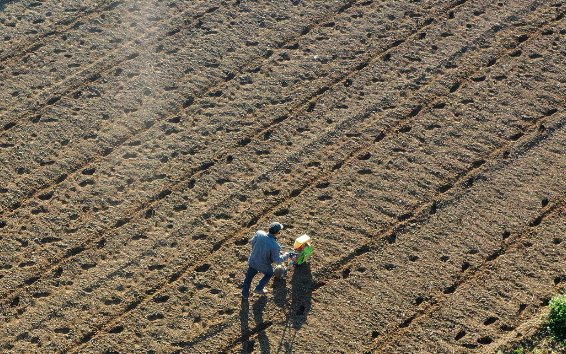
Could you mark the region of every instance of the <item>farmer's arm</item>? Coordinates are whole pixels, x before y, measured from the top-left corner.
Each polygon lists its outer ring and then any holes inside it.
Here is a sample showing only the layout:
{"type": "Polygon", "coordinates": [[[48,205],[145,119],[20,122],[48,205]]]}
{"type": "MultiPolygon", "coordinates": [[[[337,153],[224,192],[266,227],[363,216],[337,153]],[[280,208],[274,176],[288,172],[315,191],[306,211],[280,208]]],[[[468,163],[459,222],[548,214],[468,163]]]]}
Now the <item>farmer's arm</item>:
{"type": "Polygon", "coordinates": [[[286,253],[283,255],[280,254],[280,248],[278,245],[274,245],[271,249],[271,259],[272,263],[281,263],[286,261],[289,257],[290,256],[286,253]]]}

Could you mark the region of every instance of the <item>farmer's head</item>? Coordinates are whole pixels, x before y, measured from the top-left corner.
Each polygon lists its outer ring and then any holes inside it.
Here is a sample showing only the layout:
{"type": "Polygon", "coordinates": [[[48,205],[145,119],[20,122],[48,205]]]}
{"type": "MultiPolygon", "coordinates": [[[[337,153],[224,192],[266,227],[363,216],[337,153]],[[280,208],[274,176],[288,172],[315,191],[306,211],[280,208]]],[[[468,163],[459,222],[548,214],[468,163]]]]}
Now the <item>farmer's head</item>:
{"type": "Polygon", "coordinates": [[[283,226],[281,223],[277,222],[274,222],[270,224],[269,229],[269,233],[273,234],[274,235],[278,234],[283,228],[283,226]]]}

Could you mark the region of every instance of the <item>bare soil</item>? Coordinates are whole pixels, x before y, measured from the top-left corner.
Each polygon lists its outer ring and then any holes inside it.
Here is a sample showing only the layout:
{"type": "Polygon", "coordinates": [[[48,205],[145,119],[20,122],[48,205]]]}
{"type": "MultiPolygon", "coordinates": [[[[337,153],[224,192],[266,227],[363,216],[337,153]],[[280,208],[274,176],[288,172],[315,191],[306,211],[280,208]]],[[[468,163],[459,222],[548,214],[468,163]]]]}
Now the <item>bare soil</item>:
{"type": "Polygon", "coordinates": [[[42,1],[0,1],[0,347],[2,352],[140,353],[492,353],[542,324],[538,319],[552,296],[565,290],[566,282],[566,95],[566,1],[557,0],[402,0],[158,1],[154,0],[42,1]],[[304,232],[314,239],[316,252],[310,264],[296,269],[285,279],[270,283],[270,295],[239,302],[252,235],[276,219],[286,225],[278,240],[287,247],[304,232]]]}

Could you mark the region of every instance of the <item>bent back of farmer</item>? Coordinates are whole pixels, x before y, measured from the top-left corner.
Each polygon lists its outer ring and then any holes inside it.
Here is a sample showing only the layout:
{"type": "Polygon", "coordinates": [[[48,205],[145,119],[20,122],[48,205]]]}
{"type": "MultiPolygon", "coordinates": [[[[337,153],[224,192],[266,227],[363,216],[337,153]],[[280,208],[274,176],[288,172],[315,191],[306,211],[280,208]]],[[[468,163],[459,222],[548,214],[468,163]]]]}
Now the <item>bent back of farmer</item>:
{"type": "Polygon", "coordinates": [[[248,261],[249,266],[263,273],[268,273],[272,268],[272,263],[280,263],[283,261],[280,255],[281,248],[275,237],[272,234],[259,230],[251,241],[252,251],[248,261]]]}
{"type": "Polygon", "coordinates": [[[288,254],[280,255],[281,248],[277,240],[276,236],[284,226],[276,222],[270,225],[269,232],[258,231],[251,242],[252,250],[248,260],[248,270],[244,282],[242,292],[242,300],[248,300],[252,280],[256,274],[260,272],[264,274],[263,278],[259,282],[254,292],[262,295],[266,295],[265,287],[273,275],[272,263],[282,263],[288,258],[288,254]]]}

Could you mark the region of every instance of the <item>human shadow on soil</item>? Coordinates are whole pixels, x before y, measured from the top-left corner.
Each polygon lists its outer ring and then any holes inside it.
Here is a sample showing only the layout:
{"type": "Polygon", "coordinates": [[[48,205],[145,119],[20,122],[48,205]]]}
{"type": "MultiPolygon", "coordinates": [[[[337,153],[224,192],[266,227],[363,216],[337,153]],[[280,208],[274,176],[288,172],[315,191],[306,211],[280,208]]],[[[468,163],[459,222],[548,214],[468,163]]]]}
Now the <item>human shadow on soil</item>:
{"type": "Polygon", "coordinates": [[[273,301],[276,306],[280,308],[286,308],[288,304],[287,295],[288,291],[287,290],[287,284],[285,278],[274,278],[273,283],[272,289],[273,293],[273,301]]]}
{"type": "MultiPolygon", "coordinates": [[[[284,311],[287,310],[284,330],[275,353],[292,353],[295,339],[297,333],[306,321],[309,312],[311,308],[313,286],[311,269],[309,264],[304,264],[294,270],[292,274],[291,283],[291,293],[290,304],[287,298],[287,293],[286,280],[282,279],[274,280],[273,287],[273,302],[284,311]]],[[[268,301],[268,297],[261,297],[252,305],[252,309],[255,325],[255,329],[250,332],[249,323],[249,303],[242,300],[240,314],[241,335],[242,348],[241,353],[252,353],[256,344],[259,344],[261,354],[267,354],[271,353],[271,347],[269,339],[265,331],[272,322],[264,322],[263,313],[268,301]],[[257,335],[257,339],[251,339],[252,332],[257,335]]]]}
{"type": "Polygon", "coordinates": [[[250,335],[249,324],[249,305],[248,301],[241,300],[240,320],[241,330],[242,353],[247,353],[251,352],[251,347],[249,339],[250,335]]]}
{"type": "Polygon", "coordinates": [[[252,310],[255,324],[255,328],[251,331],[249,327],[249,305],[247,301],[242,301],[241,305],[240,316],[242,349],[241,353],[251,353],[254,349],[256,342],[260,344],[260,353],[270,353],[270,346],[269,339],[265,331],[273,322],[264,322],[263,313],[268,301],[268,297],[260,297],[252,306],[252,310]],[[251,334],[257,334],[257,339],[250,339],[251,334]]]}
{"type": "Polygon", "coordinates": [[[292,353],[294,345],[295,337],[306,321],[312,305],[312,293],[313,287],[312,274],[310,264],[306,263],[294,269],[291,281],[291,300],[286,317],[284,329],[275,353],[292,353]]]}

